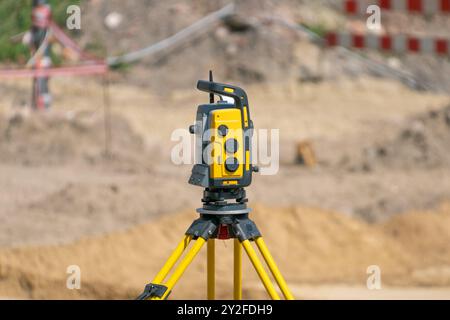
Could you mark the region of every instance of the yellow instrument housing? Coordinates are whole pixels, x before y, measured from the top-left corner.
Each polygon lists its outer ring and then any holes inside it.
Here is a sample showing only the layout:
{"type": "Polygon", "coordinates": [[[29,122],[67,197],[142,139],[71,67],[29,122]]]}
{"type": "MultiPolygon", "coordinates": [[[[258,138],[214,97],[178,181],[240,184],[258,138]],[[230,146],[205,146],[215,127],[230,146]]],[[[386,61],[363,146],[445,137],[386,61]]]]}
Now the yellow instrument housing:
{"type": "MultiPolygon", "coordinates": [[[[211,155],[213,160],[210,166],[210,178],[215,179],[223,179],[234,178],[239,179],[243,176],[244,152],[242,115],[240,109],[232,108],[227,109],[219,109],[211,112],[210,124],[211,132],[212,151],[211,155]],[[237,159],[238,163],[238,167],[236,171],[232,172],[227,170],[225,163],[225,160],[230,157],[233,157],[237,159]],[[226,141],[233,138],[237,143],[237,149],[232,153],[226,151],[226,141]],[[225,126],[229,129],[226,135],[223,137],[219,131],[219,126],[225,126]]],[[[228,180],[223,182],[230,185],[239,183],[238,181],[228,180]]]]}
{"type": "Polygon", "coordinates": [[[195,155],[196,161],[189,179],[190,184],[210,189],[208,192],[217,189],[221,192],[226,189],[240,189],[250,185],[252,180],[252,172],[257,172],[257,167],[252,165],[252,146],[253,124],[250,115],[248,99],[244,90],[235,86],[213,82],[210,76],[210,81],[198,80],[197,89],[210,93],[210,103],[198,106],[195,124],[189,127],[190,133],[195,134],[195,155]],[[222,99],[214,103],[214,95],[233,98],[234,103],[222,99]]]}

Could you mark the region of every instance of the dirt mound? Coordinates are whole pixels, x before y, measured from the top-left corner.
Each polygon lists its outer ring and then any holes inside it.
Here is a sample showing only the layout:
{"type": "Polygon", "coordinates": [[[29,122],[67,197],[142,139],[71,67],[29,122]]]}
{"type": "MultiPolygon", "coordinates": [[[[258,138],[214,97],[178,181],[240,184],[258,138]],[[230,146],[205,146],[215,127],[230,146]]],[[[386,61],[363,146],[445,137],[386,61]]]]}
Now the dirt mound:
{"type": "MultiPolygon", "coordinates": [[[[271,33],[254,17],[269,12],[284,10],[288,12],[289,7],[277,5],[272,0],[256,1],[236,1],[238,17],[224,21],[216,28],[206,30],[194,39],[189,38],[180,45],[171,50],[167,50],[154,56],[144,58],[139,68],[135,68],[126,74],[126,81],[143,85],[158,93],[170,93],[173,89],[185,88],[206,75],[207,70],[212,69],[223,75],[222,80],[247,82],[278,81],[297,75],[292,65],[295,61],[294,50],[296,37],[295,33],[283,27],[270,27],[271,33]]],[[[121,0],[88,2],[84,3],[84,26],[80,40],[89,48],[107,47],[112,56],[131,52],[162,40],[189,26],[203,17],[225,6],[229,1],[212,2],[203,0],[156,2],[149,4],[145,2],[136,3],[132,7],[125,5],[121,0]],[[119,28],[112,30],[105,27],[104,20],[111,11],[121,15],[122,21],[119,28]]],[[[100,55],[105,51],[98,50],[100,55]]]]}
{"type": "MultiPolygon", "coordinates": [[[[450,263],[450,254],[448,246],[450,231],[450,204],[445,204],[434,212],[417,212],[400,216],[379,225],[369,225],[341,214],[308,208],[295,207],[281,209],[257,207],[252,214],[288,281],[294,284],[332,282],[365,284],[367,277],[366,270],[369,265],[377,265],[381,267],[383,284],[410,285],[450,285],[447,269],[450,263]]],[[[0,296],[31,298],[134,298],[156,272],[180,238],[187,226],[197,215],[185,212],[177,215],[163,217],[156,222],[132,228],[128,231],[80,241],[70,245],[3,249],[0,252],[0,296]],[[76,264],[81,268],[81,290],[66,290],[66,267],[76,264]]],[[[204,298],[205,253],[204,249],[187,271],[173,293],[173,298],[204,298]]],[[[218,297],[229,298],[231,291],[232,242],[225,241],[217,244],[218,297]]],[[[261,297],[261,286],[257,285],[257,278],[249,263],[244,259],[245,280],[244,285],[245,298],[261,297]]]]}
{"type": "MultiPolygon", "coordinates": [[[[401,121],[395,120],[374,125],[370,134],[346,137],[346,145],[340,145],[339,150],[331,149],[335,152],[322,152],[322,164],[326,167],[330,167],[352,171],[370,171],[379,169],[396,170],[438,169],[450,167],[450,124],[450,105],[443,108],[429,111],[409,117],[401,121]]],[[[329,149],[337,142],[324,141],[321,150],[329,149]]]]}
{"type": "Polygon", "coordinates": [[[432,168],[446,166],[450,166],[450,106],[443,109],[422,114],[407,120],[406,124],[401,127],[395,137],[378,143],[374,146],[365,150],[365,157],[369,166],[373,163],[393,168],[403,168],[410,169],[419,166],[425,168],[432,168]]]}
{"type": "MultiPolygon", "coordinates": [[[[183,88],[205,75],[205,70],[214,69],[224,82],[276,82],[298,79],[313,81],[323,78],[334,80],[344,77],[354,78],[366,75],[398,79],[397,72],[414,75],[414,79],[399,79],[411,88],[446,92],[450,81],[450,64],[439,57],[430,56],[404,55],[401,59],[376,52],[364,52],[364,56],[372,58],[370,64],[339,50],[329,50],[326,55],[321,55],[319,76],[317,65],[318,46],[309,43],[305,51],[305,41],[293,30],[280,23],[265,21],[262,17],[274,17],[282,19],[293,25],[302,23],[317,31],[330,30],[346,30],[361,31],[366,27],[363,19],[348,19],[334,0],[315,1],[271,0],[234,0],[237,15],[222,22],[216,29],[206,30],[194,39],[187,39],[181,44],[154,56],[144,58],[138,67],[126,73],[125,81],[147,86],[155,92],[165,94],[174,89],[183,88]],[[378,63],[390,66],[395,70],[387,71],[385,67],[379,67],[378,63]]],[[[88,49],[96,51],[98,55],[104,55],[106,47],[112,56],[137,50],[167,38],[205,16],[231,2],[224,0],[213,2],[202,0],[147,2],[136,3],[131,7],[118,0],[83,2],[84,19],[79,41],[88,49]],[[119,13],[122,19],[119,28],[109,29],[104,25],[105,17],[112,12],[119,13]]],[[[424,18],[420,15],[414,17],[408,14],[385,12],[383,18],[383,29],[394,34],[407,32],[419,35],[442,36],[449,24],[448,19],[438,16],[424,18]]]]}
{"type": "MultiPolygon", "coordinates": [[[[192,200],[196,192],[185,192],[185,187],[182,183],[169,189],[165,187],[156,188],[167,183],[167,178],[148,174],[138,179],[124,175],[120,179],[111,181],[106,178],[93,177],[96,182],[67,183],[59,189],[55,191],[42,196],[16,209],[14,213],[16,218],[21,217],[28,220],[32,215],[34,223],[31,225],[22,223],[8,228],[2,228],[6,231],[0,239],[5,240],[9,237],[19,242],[9,241],[14,245],[39,241],[40,244],[57,243],[69,243],[86,235],[90,236],[108,233],[113,231],[122,230],[148,221],[168,212],[175,212],[194,205],[192,200]],[[177,196],[176,201],[172,201],[175,193],[177,196]],[[15,235],[9,234],[12,227],[15,235]],[[73,229],[67,230],[68,223],[73,229]],[[24,243],[24,239],[33,239],[28,241],[24,243]],[[45,238],[40,234],[45,233],[45,238]],[[24,234],[23,238],[18,236],[24,234]]],[[[8,217],[11,224],[12,218],[8,217]]]]}
{"type": "MultiPolygon", "coordinates": [[[[61,115],[54,113],[28,116],[17,113],[9,118],[0,118],[0,163],[19,163],[26,166],[63,165],[79,161],[89,164],[105,163],[105,138],[104,119],[101,114],[91,113],[69,113],[61,115]]],[[[111,119],[111,130],[114,135],[113,156],[109,158],[110,162],[125,165],[131,162],[139,163],[138,159],[143,149],[143,144],[141,139],[132,129],[123,117],[114,114],[111,119]]]]}

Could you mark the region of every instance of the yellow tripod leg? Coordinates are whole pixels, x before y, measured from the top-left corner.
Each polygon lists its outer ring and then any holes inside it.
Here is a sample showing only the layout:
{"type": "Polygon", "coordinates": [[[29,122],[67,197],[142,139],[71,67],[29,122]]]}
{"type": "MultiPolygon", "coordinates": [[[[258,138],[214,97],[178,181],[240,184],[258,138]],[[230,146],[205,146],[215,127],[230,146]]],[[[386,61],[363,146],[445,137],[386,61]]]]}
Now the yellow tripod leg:
{"type": "Polygon", "coordinates": [[[195,242],[191,249],[187,252],[186,256],[182,259],[177,267],[171,276],[165,284],[167,288],[166,292],[164,294],[161,298],[159,297],[152,297],[151,300],[162,300],[166,298],[171,291],[186,269],[193,260],[200,250],[206,241],[202,238],[199,237],[195,242]]]}
{"type": "Polygon", "coordinates": [[[233,296],[234,300],[242,300],[242,249],[241,244],[238,239],[234,239],[234,289],[233,296]]]}
{"type": "Polygon", "coordinates": [[[215,239],[209,239],[207,243],[207,299],[210,300],[214,300],[215,298],[215,239]]]}
{"type": "Polygon", "coordinates": [[[257,256],[256,252],[255,251],[248,240],[243,240],[242,244],[254,267],[264,286],[270,297],[274,300],[280,300],[280,298],[275,289],[270,279],[257,256]]]}
{"type": "Polygon", "coordinates": [[[288,300],[295,300],[287,285],[273,258],[268,249],[262,237],[258,237],[255,241],[257,246],[259,249],[270,270],[278,285],[284,296],[288,300]]]}
{"type": "Polygon", "coordinates": [[[172,253],[164,265],[159,272],[155,277],[152,282],[152,283],[159,284],[163,281],[172,268],[180,257],[189,244],[192,239],[192,237],[188,235],[185,235],[183,239],[178,245],[172,253]]]}

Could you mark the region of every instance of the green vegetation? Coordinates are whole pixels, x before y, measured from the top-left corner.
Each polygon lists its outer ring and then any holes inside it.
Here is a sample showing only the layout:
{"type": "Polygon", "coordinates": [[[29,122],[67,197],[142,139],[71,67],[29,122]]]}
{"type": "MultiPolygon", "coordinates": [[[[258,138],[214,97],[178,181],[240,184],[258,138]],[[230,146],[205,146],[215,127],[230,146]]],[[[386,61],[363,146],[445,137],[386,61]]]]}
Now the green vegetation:
{"type": "MultiPolygon", "coordinates": [[[[32,0],[0,0],[0,62],[12,61],[15,62],[25,62],[29,57],[29,49],[19,41],[12,41],[11,38],[30,29],[31,23],[31,14],[32,0]]],[[[64,26],[67,17],[66,10],[67,6],[73,4],[79,5],[81,0],[49,0],[48,3],[52,6],[53,18],[59,25],[64,26]]]]}
{"type": "Polygon", "coordinates": [[[322,24],[308,25],[300,24],[304,27],[315,34],[321,37],[322,37],[326,34],[327,30],[326,26],[322,24]]]}

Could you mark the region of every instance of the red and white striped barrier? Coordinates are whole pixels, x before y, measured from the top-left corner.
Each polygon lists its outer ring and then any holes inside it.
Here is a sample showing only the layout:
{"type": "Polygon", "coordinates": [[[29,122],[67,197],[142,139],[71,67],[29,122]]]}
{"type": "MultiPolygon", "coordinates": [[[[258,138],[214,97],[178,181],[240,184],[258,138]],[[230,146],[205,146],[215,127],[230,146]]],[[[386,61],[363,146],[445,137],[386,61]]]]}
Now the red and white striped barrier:
{"type": "Polygon", "coordinates": [[[98,74],[105,74],[108,70],[107,64],[95,64],[93,65],[86,65],[66,67],[55,68],[41,69],[6,69],[0,70],[0,78],[5,78],[10,79],[14,78],[37,77],[62,76],[78,76],[98,74]]]}
{"type": "Polygon", "coordinates": [[[420,14],[450,14],[450,0],[373,0],[369,1],[365,0],[362,1],[358,0],[343,0],[343,9],[346,14],[351,15],[362,15],[366,14],[367,7],[372,4],[377,5],[383,10],[388,10],[420,14]]]}
{"type": "Polygon", "coordinates": [[[363,49],[369,49],[381,51],[387,51],[400,54],[407,53],[411,53],[432,54],[442,56],[450,56],[450,40],[442,38],[420,38],[415,36],[403,35],[387,35],[361,34],[344,32],[340,33],[330,32],[325,37],[325,42],[327,47],[331,47],[340,46],[348,48],[363,49]]]}
{"type": "Polygon", "coordinates": [[[99,58],[98,58],[83,51],[78,45],[78,44],[65,34],[63,30],[53,21],[51,21],[50,24],[50,28],[53,36],[65,47],[69,48],[78,54],[78,55],[87,60],[95,61],[100,62],[99,58]]]}

